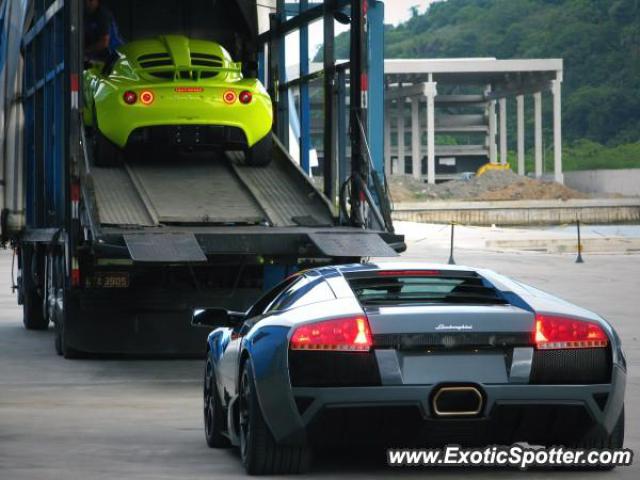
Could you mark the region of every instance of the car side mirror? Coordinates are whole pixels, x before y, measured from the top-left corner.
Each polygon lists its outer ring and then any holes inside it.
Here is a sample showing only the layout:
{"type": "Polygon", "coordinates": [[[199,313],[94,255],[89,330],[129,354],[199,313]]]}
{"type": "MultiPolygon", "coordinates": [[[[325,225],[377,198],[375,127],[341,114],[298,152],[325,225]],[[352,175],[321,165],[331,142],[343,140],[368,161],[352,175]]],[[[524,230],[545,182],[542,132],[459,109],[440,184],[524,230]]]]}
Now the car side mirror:
{"type": "Polygon", "coordinates": [[[194,309],[192,317],[191,325],[194,326],[211,328],[213,329],[221,327],[234,327],[244,319],[244,313],[231,311],[221,308],[214,307],[212,308],[202,308],[194,309]]]}

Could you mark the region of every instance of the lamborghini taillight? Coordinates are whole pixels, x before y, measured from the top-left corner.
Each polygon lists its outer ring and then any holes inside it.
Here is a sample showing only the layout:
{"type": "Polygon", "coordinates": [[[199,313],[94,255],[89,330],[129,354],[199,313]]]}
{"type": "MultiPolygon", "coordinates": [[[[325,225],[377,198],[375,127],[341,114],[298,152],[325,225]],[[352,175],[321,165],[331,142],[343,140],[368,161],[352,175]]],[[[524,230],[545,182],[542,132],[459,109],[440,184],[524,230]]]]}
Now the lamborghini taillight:
{"type": "Polygon", "coordinates": [[[354,351],[369,351],[372,345],[372,336],[367,318],[363,315],[333,319],[302,325],[295,329],[290,341],[290,350],[296,350],[354,351]]]}
{"type": "Polygon", "coordinates": [[[602,348],[608,346],[608,338],[605,332],[601,326],[594,322],[579,320],[560,316],[537,314],[535,318],[535,328],[534,341],[537,349],[568,349],[591,348],[602,348]]]}

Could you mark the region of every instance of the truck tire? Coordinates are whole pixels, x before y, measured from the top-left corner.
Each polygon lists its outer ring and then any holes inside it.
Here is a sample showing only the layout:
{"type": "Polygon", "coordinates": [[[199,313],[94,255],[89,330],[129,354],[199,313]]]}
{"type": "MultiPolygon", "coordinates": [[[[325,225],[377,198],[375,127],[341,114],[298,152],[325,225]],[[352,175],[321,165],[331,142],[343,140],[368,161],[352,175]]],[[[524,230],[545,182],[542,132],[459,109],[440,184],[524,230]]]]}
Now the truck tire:
{"type": "Polygon", "coordinates": [[[84,357],[82,353],[71,348],[66,344],[65,335],[65,321],[69,314],[65,307],[64,262],[64,257],[61,255],[51,255],[51,261],[52,269],[49,282],[47,286],[49,290],[48,296],[54,301],[50,300],[49,317],[55,328],[54,347],[57,354],[67,359],[80,358],[84,357]]]}
{"type": "Polygon", "coordinates": [[[216,385],[216,381],[212,365],[208,359],[205,366],[204,381],[204,427],[206,443],[211,448],[225,448],[230,446],[230,440],[222,433],[225,429],[226,417],[226,413],[222,407],[216,385]]]}
{"type": "Polygon", "coordinates": [[[77,359],[86,358],[87,354],[72,348],[67,345],[65,337],[65,333],[64,320],[59,322],[56,328],[55,346],[57,354],[62,356],[66,359],[77,359]]]}
{"type": "Polygon", "coordinates": [[[122,163],[123,152],[109,140],[96,128],[94,134],[93,151],[94,165],[98,167],[115,167],[121,165],[122,163]]]}
{"type": "Polygon", "coordinates": [[[270,133],[251,147],[249,147],[245,154],[245,160],[247,165],[261,167],[266,166],[271,162],[273,145],[273,141],[270,133]]]}
{"type": "Polygon", "coordinates": [[[244,363],[242,371],[240,385],[239,413],[240,417],[240,442],[241,458],[247,473],[251,475],[293,474],[302,473],[308,468],[309,460],[309,450],[307,446],[301,445],[295,446],[279,445],[275,440],[264,419],[257,397],[255,389],[254,377],[250,360],[244,363]]]}
{"type": "Polygon", "coordinates": [[[54,340],[55,351],[59,355],[63,355],[64,351],[62,333],[61,329],[62,325],[62,315],[63,302],[60,297],[64,294],[63,256],[57,254],[51,253],[48,258],[49,266],[46,282],[47,313],[49,320],[54,326],[55,335],[54,340]]]}
{"type": "Polygon", "coordinates": [[[34,277],[42,274],[38,270],[38,256],[34,249],[28,248],[22,249],[22,267],[21,282],[23,306],[23,321],[24,327],[28,330],[44,330],[48,328],[49,321],[44,314],[43,301],[43,297],[37,286],[34,277]]]}

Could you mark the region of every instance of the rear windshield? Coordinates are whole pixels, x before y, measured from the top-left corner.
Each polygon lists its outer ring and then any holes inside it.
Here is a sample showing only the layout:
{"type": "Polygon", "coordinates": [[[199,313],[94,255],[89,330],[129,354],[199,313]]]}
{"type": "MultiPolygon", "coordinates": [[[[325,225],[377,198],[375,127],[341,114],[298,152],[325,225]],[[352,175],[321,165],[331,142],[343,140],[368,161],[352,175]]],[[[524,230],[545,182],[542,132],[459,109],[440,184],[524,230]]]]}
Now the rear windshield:
{"type": "Polygon", "coordinates": [[[378,272],[369,272],[365,275],[360,273],[346,278],[360,303],[366,305],[436,304],[503,304],[507,303],[497,290],[474,272],[456,272],[448,273],[435,271],[417,272],[403,272],[382,271],[378,272]]]}

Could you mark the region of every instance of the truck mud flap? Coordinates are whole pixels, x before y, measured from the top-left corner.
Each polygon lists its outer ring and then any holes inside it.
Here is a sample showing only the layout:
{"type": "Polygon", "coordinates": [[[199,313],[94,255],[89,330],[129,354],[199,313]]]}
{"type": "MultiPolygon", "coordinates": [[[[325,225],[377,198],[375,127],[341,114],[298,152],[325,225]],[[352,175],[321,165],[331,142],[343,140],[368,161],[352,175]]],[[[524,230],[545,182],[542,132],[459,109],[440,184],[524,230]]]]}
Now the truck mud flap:
{"type": "Polygon", "coordinates": [[[196,239],[194,234],[190,233],[166,233],[164,234],[125,234],[124,239],[132,260],[136,262],[161,263],[187,262],[191,263],[206,262],[207,258],[196,239]]]}
{"type": "Polygon", "coordinates": [[[316,232],[308,235],[315,246],[325,255],[329,257],[394,257],[399,254],[385,242],[377,233],[331,232],[316,232]]]}

